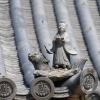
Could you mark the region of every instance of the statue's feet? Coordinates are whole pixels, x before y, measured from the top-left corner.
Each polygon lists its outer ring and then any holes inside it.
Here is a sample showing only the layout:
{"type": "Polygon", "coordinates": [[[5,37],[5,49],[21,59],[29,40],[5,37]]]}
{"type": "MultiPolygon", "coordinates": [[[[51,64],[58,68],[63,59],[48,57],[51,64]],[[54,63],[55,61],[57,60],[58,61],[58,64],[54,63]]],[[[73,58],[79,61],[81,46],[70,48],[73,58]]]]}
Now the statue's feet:
{"type": "Polygon", "coordinates": [[[54,68],[56,69],[60,68],[65,69],[67,68],[68,70],[72,68],[72,66],[68,65],[55,65],[54,68]]]}

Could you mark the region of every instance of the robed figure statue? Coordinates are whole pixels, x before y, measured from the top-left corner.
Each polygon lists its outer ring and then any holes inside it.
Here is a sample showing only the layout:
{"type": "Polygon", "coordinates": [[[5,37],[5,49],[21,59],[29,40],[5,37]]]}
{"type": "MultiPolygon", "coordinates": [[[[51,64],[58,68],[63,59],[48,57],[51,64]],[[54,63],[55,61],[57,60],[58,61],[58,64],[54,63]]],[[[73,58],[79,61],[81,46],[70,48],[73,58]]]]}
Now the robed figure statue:
{"type": "Polygon", "coordinates": [[[53,42],[53,46],[51,50],[54,54],[53,60],[53,64],[54,68],[66,68],[70,69],[71,67],[69,59],[70,54],[71,55],[76,55],[77,53],[77,52],[71,45],[70,39],[66,30],[66,24],[64,23],[59,23],[58,32],[54,38],[53,42]]]}

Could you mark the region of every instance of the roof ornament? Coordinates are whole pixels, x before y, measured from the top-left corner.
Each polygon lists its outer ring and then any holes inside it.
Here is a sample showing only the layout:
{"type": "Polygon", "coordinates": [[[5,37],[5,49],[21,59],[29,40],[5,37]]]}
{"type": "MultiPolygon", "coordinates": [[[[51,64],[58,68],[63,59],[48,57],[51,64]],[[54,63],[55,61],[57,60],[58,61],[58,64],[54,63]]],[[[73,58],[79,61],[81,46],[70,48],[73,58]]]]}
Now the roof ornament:
{"type": "Polygon", "coordinates": [[[59,64],[57,68],[55,67],[54,66],[52,70],[48,65],[48,61],[44,58],[42,54],[38,53],[32,53],[34,54],[29,54],[29,60],[31,61],[35,68],[35,70],[33,74],[34,74],[35,78],[32,82],[31,89],[31,93],[33,97],[37,100],[44,100],[42,99],[48,100],[53,97],[54,98],[64,98],[69,97],[70,93],[69,87],[68,89],[66,86],[61,86],[62,83],[63,85],[63,80],[66,79],[66,80],[70,78],[76,74],[81,70],[80,67],[80,66],[84,66],[84,65],[86,61],[84,61],[84,59],[77,64],[68,66],[70,67],[71,66],[73,67],[71,68],[67,68],[66,66],[66,68],[62,65],[59,64]],[[60,83],[59,86],[53,85],[58,81],[60,81],[61,85],[60,83]],[[40,92],[37,90],[41,90],[40,92]],[[77,67],[74,67],[72,66],[76,66],[77,67]],[[45,94],[44,92],[45,90],[45,94]],[[64,92],[65,91],[67,92],[64,92]]]}
{"type": "Polygon", "coordinates": [[[3,77],[4,78],[0,78],[0,100],[11,100],[15,98],[16,94],[16,89],[17,91],[15,83],[10,79],[3,77]]]}
{"type": "Polygon", "coordinates": [[[98,85],[98,80],[99,80],[96,72],[93,68],[89,67],[89,68],[84,69],[81,74],[80,81],[81,90],[86,94],[90,94],[94,92],[95,92],[96,89],[98,85]]]}
{"type": "Polygon", "coordinates": [[[58,31],[58,32],[54,38],[53,42],[53,46],[51,50],[54,54],[53,60],[53,64],[55,68],[63,66],[61,67],[70,69],[71,68],[70,61],[68,57],[70,56],[68,55],[76,55],[77,53],[77,52],[71,45],[70,39],[68,35],[67,30],[66,31],[67,24],[66,24],[62,22],[60,24],[59,22],[58,31]]]}
{"type": "Polygon", "coordinates": [[[63,80],[66,79],[66,80],[70,78],[76,74],[80,71],[81,71],[80,66],[84,66],[86,59],[82,59],[79,63],[72,65],[70,62],[69,55],[76,55],[77,53],[77,52],[71,45],[70,38],[68,36],[66,29],[67,25],[64,23],[59,23],[58,32],[54,38],[52,42],[53,44],[53,48],[52,46],[51,50],[46,50],[49,52],[53,53],[53,65],[51,69],[49,66],[49,62],[42,54],[37,52],[35,53],[30,53],[28,56],[30,61],[31,61],[35,68],[34,74],[36,79],[32,81],[31,92],[32,96],[37,100],[44,100],[42,99],[48,100],[52,97],[57,98],[64,98],[69,96],[70,95],[69,90],[67,87],[61,87],[61,84],[63,84],[63,80]],[[60,86],[53,85],[58,81],[62,82],[61,83],[60,86]],[[41,94],[38,90],[40,89],[41,91],[40,87],[43,88],[41,92],[41,94]],[[47,87],[44,90],[43,86],[47,87]],[[66,91],[66,93],[63,92],[66,91]],[[49,89],[49,92],[46,91],[48,91],[49,89]],[[45,90],[46,92],[44,93],[45,90]],[[59,90],[58,88],[59,86],[59,90]],[[59,92],[59,96],[58,94],[59,92]]]}

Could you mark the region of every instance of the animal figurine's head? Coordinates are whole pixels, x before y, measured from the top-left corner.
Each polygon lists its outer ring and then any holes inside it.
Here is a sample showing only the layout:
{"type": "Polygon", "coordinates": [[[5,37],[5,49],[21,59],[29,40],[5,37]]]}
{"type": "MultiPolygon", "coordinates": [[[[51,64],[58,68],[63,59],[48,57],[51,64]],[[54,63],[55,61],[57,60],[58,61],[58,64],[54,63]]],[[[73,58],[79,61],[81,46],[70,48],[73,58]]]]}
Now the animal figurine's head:
{"type": "Polygon", "coordinates": [[[43,54],[41,54],[37,52],[38,53],[30,53],[28,56],[29,59],[33,65],[34,65],[35,69],[42,70],[50,68],[48,66],[48,60],[45,59],[42,55],[43,54]]]}
{"type": "Polygon", "coordinates": [[[39,53],[37,53],[31,54],[31,52],[28,56],[29,60],[34,63],[38,63],[39,62],[41,57],[40,57],[39,53]]]}

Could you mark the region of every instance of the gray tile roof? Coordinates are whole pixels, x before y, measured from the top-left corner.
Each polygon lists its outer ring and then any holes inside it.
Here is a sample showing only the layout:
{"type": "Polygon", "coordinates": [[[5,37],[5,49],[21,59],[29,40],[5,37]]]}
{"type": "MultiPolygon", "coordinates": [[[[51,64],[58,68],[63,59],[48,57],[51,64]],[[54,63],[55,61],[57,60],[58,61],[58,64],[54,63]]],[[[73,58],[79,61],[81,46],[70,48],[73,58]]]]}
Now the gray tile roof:
{"type": "MultiPolygon", "coordinates": [[[[13,1],[11,0],[0,0],[0,45],[1,43],[0,48],[2,48],[2,53],[1,53],[3,56],[4,64],[6,71],[6,77],[12,79],[15,83],[17,87],[17,94],[20,95],[25,95],[29,93],[29,90],[25,83],[24,79],[24,75],[22,71],[21,66],[19,62],[18,53],[17,48],[16,50],[15,37],[14,30],[11,24],[10,9],[10,1],[13,1]]],[[[68,11],[70,21],[77,44],[79,48],[80,52],[82,56],[88,59],[86,66],[90,67],[91,65],[93,68],[93,64],[88,53],[87,47],[86,46],[85,41],[83,37],[82,30],[80,25],[79,20],[76,9],[74,0],[66,0],[65,3],[66,7],[68,11]]],[[[30,0],[20,0],[21,2],[22,12],[23,18],[24,18],[26,35],[28,39],[28,41],[31,47],[33,52],[40,52],[38,41],[32,17],[31,5],[30,0]]],[[[50,34],[52,39],[57,32],[57,26],[56,17],[53,6],[52,1],[53,0],[43,0],[46,16],[48,24],[50,34]]],[[[100,18],[98,9],[97,5],[96,0],[87,0],[92,19],[94,23],[95,27],[97,31],[97,36],[100,41],[100,33],[99,35],[100,29],[100,18]]]]}

